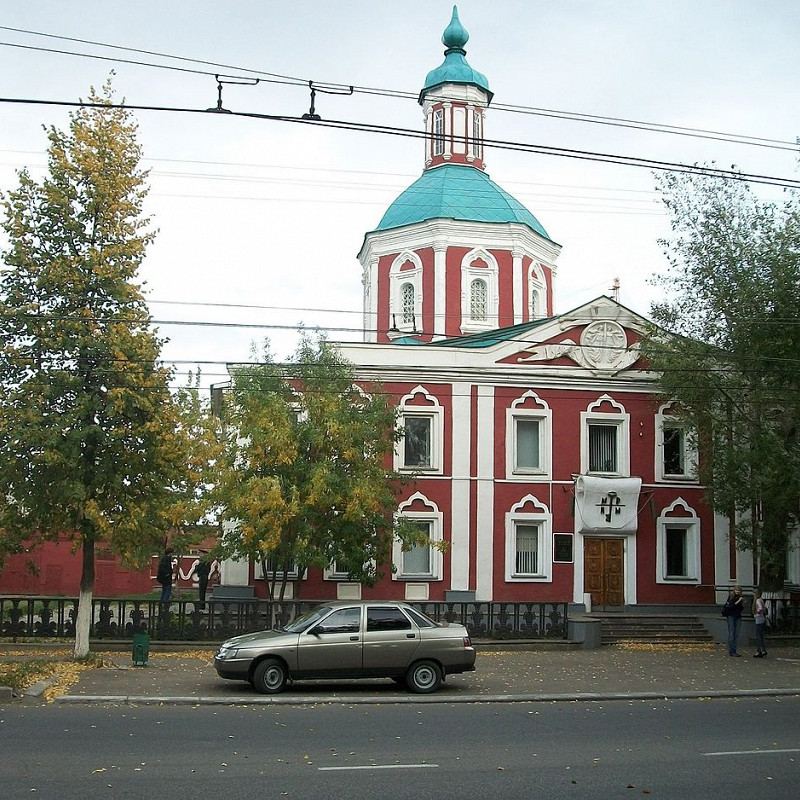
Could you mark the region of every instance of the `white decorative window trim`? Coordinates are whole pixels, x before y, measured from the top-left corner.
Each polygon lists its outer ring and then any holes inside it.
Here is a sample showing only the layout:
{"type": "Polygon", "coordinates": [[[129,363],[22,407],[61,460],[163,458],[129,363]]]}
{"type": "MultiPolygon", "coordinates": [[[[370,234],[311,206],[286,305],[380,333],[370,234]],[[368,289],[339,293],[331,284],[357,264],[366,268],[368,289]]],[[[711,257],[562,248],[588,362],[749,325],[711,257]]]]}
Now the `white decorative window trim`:
{"type": "Polygon", "coordinates": [[[528,390],[521,396],[513,401],[506,412],[506,478],[512,480],[529,481],[533,479],[550,480],[552,468],[552,411],[547,403],[532,390],[528,390]],[[518,420],[536,420],[540,422],[539,435],[539,467],[535,469],[517,468],[517,424],[518,420]],[[536,407],[525,407],[532,400],[536,407]]]}
{"type": "MultiPolygon", "coordinates": [[[[413,522],[429,523],[430,538],[432,542],[441,542],[443,535],[443,515],[436,504],[420,492],[416,492],[398,506],[396,517],[402,517],[413,522]],[[425,508],[417,510],[412,510],[412,506],[418,503],[425,508]]],[[[401,542],[395,537],[393,545],[393,562],[397,569],[392,576],[393,580],[400,581],[413,581],[418,583],[424,581],[441,581],[443,577],[443,554],[440,549],[431,546],[430,561],[431,570],[429,574],[403,573],[403,554],[401,542]]]]}
{"type": "Polygon", "coordinates": [[[699,584],[701,580],[701,561],[700,520],[696,512],[683,498],[679,497],[667,507],[663,509],[657,520],[656,537],[656,582],[660,584],[699,584]],[[667,575],[667,528],[678,528],[686,530],[686,575],[667,575]],[[680,516],[674,516],[677,509],[683,510],[680,516]]]}
{"type": "Polygon", "coordinates": [[[389,271],[390,294],[389,301],[389,334],[390,338],[421,330],[422,324],[421,318],[422,312],[422,280],[423,266],[420,258],[417,253],[407,250],[399,254],[393,261],[389,271]],[[414,301],[413,318],[409,320],[404,319],[403,296],[403,288],[404,284],[411,284],[414,294],[414,301]],[[406,263],[410,263],[414,266],[410,269],[401,269],[406,263]]]}
{"type": "Polygon", "coordinates": [[[529,266],[528,273],[528,308],[530,320],[540,319],[547,316],[547,301],[546,282],[543,270],[539,264],[534,262],[529,266]]]}
{"type": "Polygon", "coordinates": [[[656,437],[655,456],[655,481],[664,482],[697,483],[698,452],[690,426],[669,413],[673,402],[662,405],[655,416],[655,433],[656,437]],[[674,428],[682,430],[682,441],[684,469],[683,473],[667,473],[665,469],[665,429],[674,428]]]}
{"type": "Polygon", "coordinates": [[[630,416],[622,405],[608,395],[604,394],[588,406],[586,411],[581,413],[581,474],[588,474],[626,477],[630,476],[630,416]],[[589,425],[605,425],[615,427],[617,431],[616,442],[616,451],[617,469],[610,471],[589,471],[589,425]],[[600,412],[596,410],[605,404],[609,404],[617,411],[613,412],[600,412]]]}
{"type": "Polygon", "coordinates": [[[400,428],[404,431],[405,419],[409,417],[422,417],[430,419],[430,466],[405,465],[405,439],[402,435],[397,443],[394,453],[394,469],[399,472],[411,472],[429,474],[441,474],[443,470],[443,434],[444,410],[435,396],[430,394],[423,386],[419,385],[400,400],[399,407],[400,428]],[[425,402],[421,405],[411,403],[421,394],[424,398],[425,402]]]}
{"type": "Polygon", "coordinates": [[[462,333],[469,333],[495,329],[498,325],[498,310],[499,306],[498,285],[499,268],[496,259],[486,250],[482,248],[474,248],[463,257],[461,267],[461,327],[462,333]],[[485,318],[478,320],[471,319],[472,282],[477,279],[483,280],[486,284],[487,296],[486,311],[485,318]],[[472,266],[477,261],[485,261],[486,267],[472,266]]]}
{"type": "Polygon", "coordinates": [[[532,495],[528,494],[515,504],[505,516],[506,541],[505,546],[505,582],[552,582],[552,515],[547,507],[532,495]],[[538,525],[537,538],[537,570],[535,574],[518,574],[516,568],[516,529],[518,524],[538,525]],[[530,511],[521,510],[530,506],[534,509],[530,511]]]}

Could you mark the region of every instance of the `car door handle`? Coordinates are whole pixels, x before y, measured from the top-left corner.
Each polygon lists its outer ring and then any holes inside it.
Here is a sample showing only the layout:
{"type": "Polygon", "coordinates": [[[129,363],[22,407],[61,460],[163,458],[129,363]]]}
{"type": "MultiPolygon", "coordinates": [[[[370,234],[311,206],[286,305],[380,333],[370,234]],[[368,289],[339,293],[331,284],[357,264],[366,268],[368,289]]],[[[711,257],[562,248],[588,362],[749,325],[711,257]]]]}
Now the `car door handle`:
{"type": "Polygon", "coordinates": [[[355,642],[359,641],[359,636],[351,636],[349,640],[355,642]]]}
{"type": "Polygon", "coordinates": [[[410,633],[412,634],[406,634],[406,638],[412,639],[416,638],[414,633],[410,633]]]}

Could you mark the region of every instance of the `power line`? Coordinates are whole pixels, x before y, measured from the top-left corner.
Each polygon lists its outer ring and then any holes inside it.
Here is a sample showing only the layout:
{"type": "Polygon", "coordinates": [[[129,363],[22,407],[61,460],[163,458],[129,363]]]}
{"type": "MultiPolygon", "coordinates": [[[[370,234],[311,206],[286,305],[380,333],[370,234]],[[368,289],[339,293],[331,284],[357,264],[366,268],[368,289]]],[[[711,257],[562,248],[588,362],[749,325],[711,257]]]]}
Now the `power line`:
{"type": "MultiPolygon", "coordinates": [[[[643,121],[634,119],[559,110],[515,104],[495,103],[492,108],[499,111],[538,116],[660,133],[790,151],[798,151],[798,142],[690,127],[643,121]]],[[[228,69],[260,76],[267,82],[306,87],[311,83],[324,90],[344,91],[416,101],[418,96],[417,92],[343,84],[325,81],[314,81],[296,76],[289,76],[257,69],[213,62],[201,59],[179,56],[161,52],[94,41],[5,26],[0,26],[2,30],[72,42],[207,66],[216,69],[228,69]]],[[[186,72],[217,77],[216,73],[147,62],[136,61],[73,51],[57,50],[5,42],[0,41],[0,45],[85,58],[91,58],[140,66],[186,72]]],[[[233,74],[224,77],[237,78],[233,74]]]]}
{"type": "MultiPolygon", "coordinates": [[[[723,168],[678,163],[646,158],[504,140],[484,139],[482,143],[485,147],[521,152],[643,168],[654,170],[696,175],[704,177],[728,179],[792,189],[800,188],[800,180],[759,174],[740,172],[723,168]]],[[[279,115],[272,115],[253,112],[226,112],[224,116],[268,121],[310,125],[334,129],[418,139],[431,139],[427,132],[391,126],[338,120],[317,120],[279,115]]],[[[145,111],[197,114],[218,113],[214,110],[190,108],[67,101],[38,100],[26,98],[0,98],[0,103],[70,107],[75,108],[94,108],[102,110],[145,111]]]]}

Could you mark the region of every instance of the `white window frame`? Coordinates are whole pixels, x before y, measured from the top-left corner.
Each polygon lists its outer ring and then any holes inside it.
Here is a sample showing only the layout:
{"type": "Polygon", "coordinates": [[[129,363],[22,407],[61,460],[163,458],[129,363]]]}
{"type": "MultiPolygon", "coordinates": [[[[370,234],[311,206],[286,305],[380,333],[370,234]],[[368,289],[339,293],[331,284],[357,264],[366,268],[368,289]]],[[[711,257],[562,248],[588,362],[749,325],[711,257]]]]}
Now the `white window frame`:
{"type": "Polygon", "coordinates": [[[433,157],[444,155],[445,149],[445,108],[434,108],[431,117],[431,133],[432,137],[431,148],[431,152],[433,157]]]}
{"type": "Polygon", "coordinates": [[[697,483],[698,454],[692,430],[688,424],[669,414],[672,403],[668,403],[660,407],[655,420],[656,447],[655,458],[655,477],[658,482],[690,482],[697,483]],[[684,472],[675,474],[665,472],[665,431],[670,428],[679,429],[682,433],[684,472]]]}
{"type": "Polygon", "coordinates": [[[482,248],[475,248],[463,257],[461,267],[461,327],[462,333],[478,332],[498,328],[498,311],[499,307],[498,284],[499,267],[495,258],[486,250],[482,248]],[[485,318],[481,320],[473,320],[471,316],[472,282],[477,279],[483,280],[486,284],[487,296],[487,305],[485,318]],[[477,261],[483,261],[487,266],[472,266],[477,261]]]}
{"type": "Polygon", "coordinates": [[[409,472],[429,474],[442,474],[443,468],[443,422],[444,412],[437,398],[429,393],[423,386],[418,386],[411,392],[402,398],[399,405],[399,425],[404,435],[405,421],[408,417],[427,418],[430,422],[430,465],[426,466],[410,465],[405,464],[405,438],[402,434],[397,443],[394,454],[394,469],[399,472],[409,472]],[[411,404],[421,394],[424,399],[424,404],[411,404]]]}
{"type": "Polygon", "coordinates": [[[505,548],[505,581],[510,583],[527,582],[552,582],[552,572],[553,558],[552,515],[547,507],[532,495],[528,494],[519,501],[505,516],[506,539],[505,548]],[[516,559],[517,525],[538,525],[537,560],[537,572],[533,574],[518,574],[516,570],[516,559]]]}
{"type": "MultiPolygon", "coordinates": [[[[401,517],[410,521],[428,525],[431,542],[441,542],[443,535],[443,515],[439,510],[437,505],[420,492],[416,492],[400,505],[396,515],[396,519],[401,517]],[[412,510],[413,505],[422,505],[423,509],[412,510]]],[[[430,545],[430,570],[427,574],[413,573],[404,573],[403,568],[403,557],[402,544],[396,536],[393,543],[393,561],[396,569],[391,578],[396,581],[429,582],[443,580],[444,562],[442,550],[430,545]]]]}
{"type": "Polygon", "coordinates": [[[630,416],[622,406],[607,394],[602,396],[588,406],[586,411],[581,413],[581,473],[586,474],[620,477],[630,477],[630,416]],[[616,445],[617,469],[609,471],[589,470],[589,427],[595,425],[613,426],[616,430],[616,445]],[[596,410],[607,403],[616,409],[617,413],[601,412],[596,410]]]}
{"type": "Polygon", "coordinates": [[[547,317],[547,304],[546,285],[543,271],[539,265],[532,263],[529,268],[528,276],[529,320],[541,319],[547,317]]]}
{"type": "MultiPolygon", "coordinates": [[[[260,559],[256,559],[254,562],[254,580],[264,580],[265,576],[260,559]]],[[[293,564],[286,574],[286,579],[292,581],[300,579],[300,572],[297,565],[293,564]]],[[[276,572],[276,579],[279,583],[283,578],[283,571],[276,572]]],[[[266,579],[271,581],[271,569],[266,579]]],[[[268,567],[270,559],[267,559],[268,567]]],[[[305,571],[302,577],[305,578],[305,571]]]]}
{"type": "Polygon", "coordinates": [[[472,114],[472,124],[471,147],[470,159],[482,159],[483,155],[483,115],[481,110],[477,109],[473,109],[472,114]]]}
{"type": "Polygon", "coordinates": [[[696,512],[684,499],[679,497],[667,507],[663,509],[657,520],[656,537],[656,582],[660,584],[689,584],[696,585],[701,582],[701,529],[700,520],[696,512]],[[674,576],[667,574],[667,528],[679,528],[686,531],[686,575],[674,576]],[[674,515],[678,509],[680,515],[674,515]]]}
{"type": "Polygon", "coordinates": [[[423,266],[420,258],[414,251],[404,251],[397,256],[392,263],[389,272],[390,295],[389,300],[389,337],[395,337],[421,330],[422,300],[422,278],[423,266]],[[413,287],[414,295],[414,302],[413,319],[406,321],[404,317],[403,296],[403,287],[407,283],[413,287]],[[408,263],[412,263],[412,268],[402,269],[408,263]]]}
{"type": "Polygon", "coordinates": [[[552,459],[552,412],[547,403],[531,390],[527,390],[523,395],[512,402],[506,413],[506,478],[510,480],[518,480],[530,482],[532,480],[547,480],[551,479],[552,459]],[[535,420],[539,422],[539,468],[517,468],[517,423],[521,420],[535,420]],[[535,407],[530,407],[532,401],[535,407]]]}

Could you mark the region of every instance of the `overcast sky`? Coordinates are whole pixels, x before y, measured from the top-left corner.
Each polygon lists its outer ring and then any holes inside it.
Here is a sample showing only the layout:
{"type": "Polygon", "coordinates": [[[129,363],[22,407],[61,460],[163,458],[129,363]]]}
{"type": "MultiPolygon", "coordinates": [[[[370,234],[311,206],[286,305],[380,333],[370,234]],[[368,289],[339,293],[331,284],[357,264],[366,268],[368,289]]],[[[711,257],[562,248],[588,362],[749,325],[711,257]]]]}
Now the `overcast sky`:
{"type": "MultiPolygon", "coordinates": [[[[223,115],[136,111],[152,190],[146,206],[160,232],[141,270],[153,316],[169,339],[164,357],[178,361],[177,384],[192,362],[203,362],[204,383],[223,380],[223,362],[249,360],[251,343],[268,335],[279,358],[293,351],[293,326],[326,327],[334,340],[360,339],[362,296],[358,249],[394,198],[421,174],[424,145],[417,139],[223,115]]],[[[800,2],[791,0],[461,0],[457,8],[469,35],[468,63],[486,75],[495,98],[484,128],[486,138],[683,163],[712,161],[753,173],[797,179],[796,153],[773,142],[793,142],[800,131],[800,2]],[[767,147],[523,113],[523,108],[647,122],[770,140],[767,147]]],[[[316,110],[324,119],[422,129],[417,96],[427,73],[443,61],[441,35],[453,10],[450,0],[298,0],[178,1],[42,0],[27,3],[5,0],[0,18],[0,97],[75,102],[114,70],[116,91],[131,105],[200,109],[217,106],[216,74],[262,78],[257,86],[225,85],[222,105],[233,111],[298,117],[309,110],[308,81],[382,90],[343,96],[316,94],[316,110]]],[[[556,311],[566,311],[609,290],[615,278],[621,279],[620,302],[645,315],[656,292],[647,280],[665,265],[658,239],[668,231],[651,170],[492,148],[486,156],[489,175],[528,207],[562,248],[556,283],[556,311]]],[[[41,176],[46,140],[42,125],[66,126],[66,107],[0,103],[0,191],[16,186],[15,170],[25,166],[41,176]]]]}

